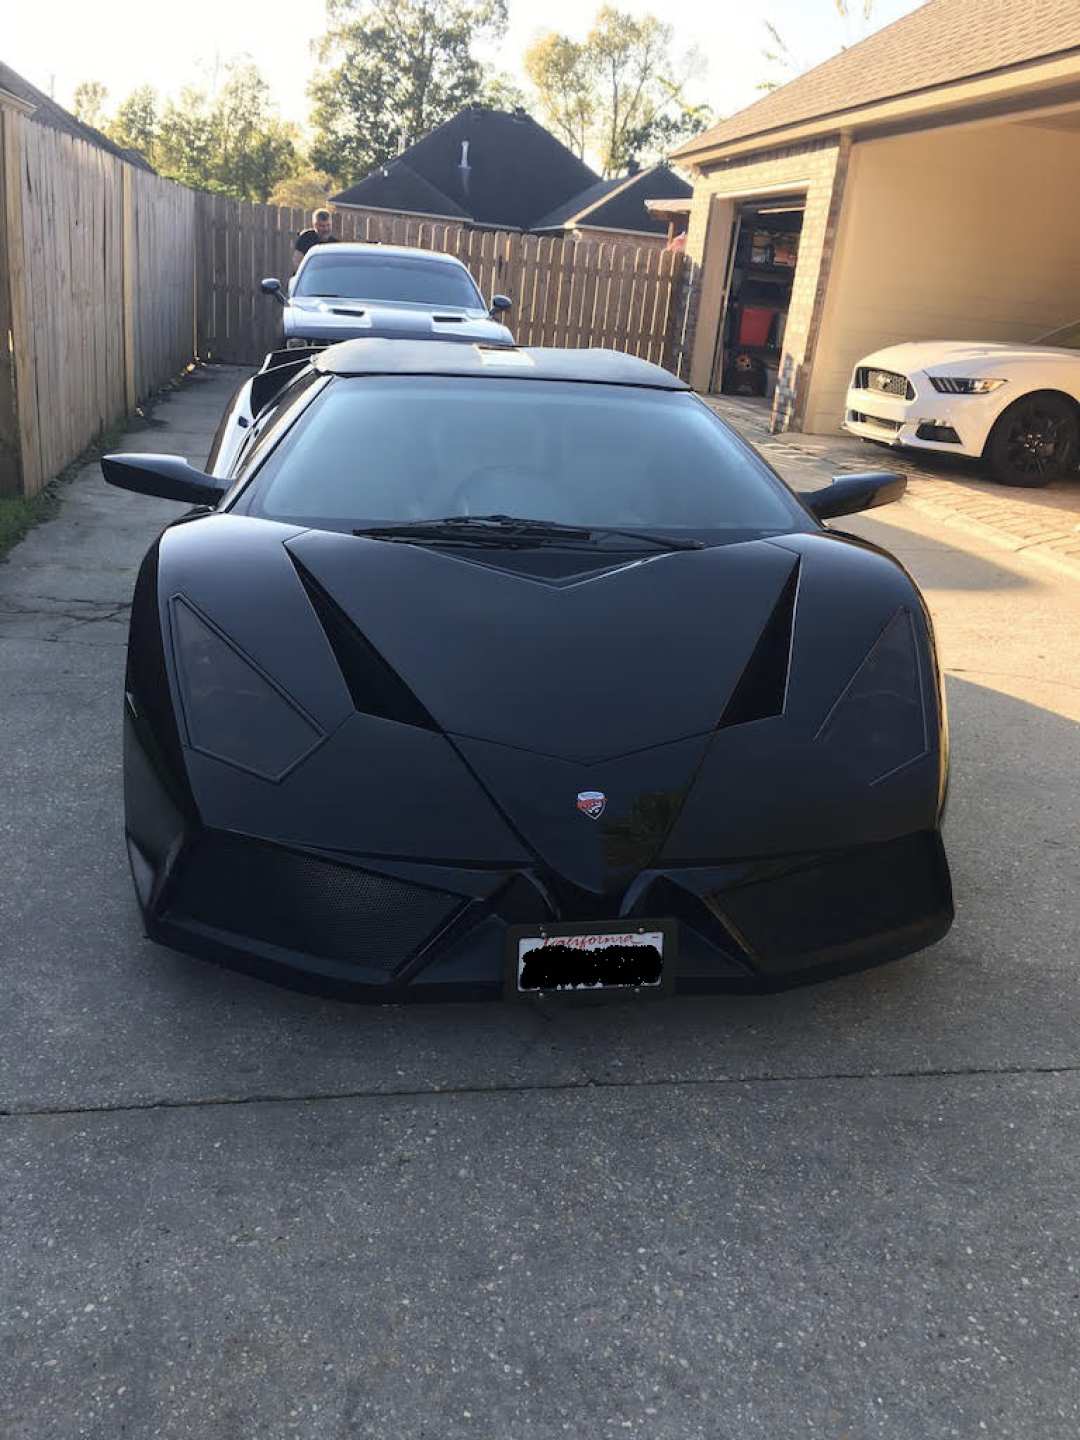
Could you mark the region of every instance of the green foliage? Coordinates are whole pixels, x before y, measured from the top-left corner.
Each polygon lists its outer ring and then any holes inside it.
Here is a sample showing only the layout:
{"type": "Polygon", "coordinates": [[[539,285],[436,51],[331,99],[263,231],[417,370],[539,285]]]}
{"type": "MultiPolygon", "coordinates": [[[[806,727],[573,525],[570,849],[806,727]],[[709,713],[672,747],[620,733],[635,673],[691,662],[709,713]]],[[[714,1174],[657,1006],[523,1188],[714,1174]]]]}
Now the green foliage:
{"type": "Polygon", "coordinates": [[[545,118],[562,140],[581,157],[591,146],[598,150],[604,175],[619,175],[632,160],[659,160],[681,141],[707,127],[712,118],[706,107],[688,105],[683,94],[687,82],[701,67],[700,57],[692,51],[678,64],[672,57],[673,29],[650,14],[640,18],[603,5],[583,43],[553,32],[542,36],[525,52],[525,69],[537,91],[545,118]]]}
{"type": "Polygon", "coordinates": [[[102,129],[105,119],[105,104],[108,94],[107,88],[101,83],[96,81],[85,81],[76,86],[73,98],[73,112],[80,121],[98,129],[102,129]]]}
{"type": "Polygon", "coordinates": [[[123,147],[138,150],[151,165],[156,165],[155,153],[159,122],[159,101],[155,90],[148,84],[137,88],[122,102],[108,127],[109,138],[123,147]]]}
{"type": "Polygon", "coordinates": [[[50,488],[32,497],[0,497],[0,558],[17,543],[31,528],[54,515],[58,504],[54,491],[50,488]]]}
{"type": "MultiPolygon", "coordinates": [[[[116,144],[139,150],[161,175],[196,188],[208,189],[243,199],[263,201],[301,167],[296,130],[276,116],[267,85],[251,61],[236,59],[227,66],[223,83],[211,93],[201,86],[187,86],[175,97],[162,101],[151,85],[141,85],[131,92],[109,120],[99,113],[99,124],[116,144]]],[[[106,92],[97,82],[85,82],[76,93],[76,99],[88,107],[97,104],[100,112],[106,92]]]]}
{"type": "Polygon", "coordinates": [[[311,167],[305,167],[279,183],[268,197],[268,204],[301,209],[307,214],[317,208],[325,207],[334,189],[333,178],[325,172],[311,167]]]}
{"type": "Polygon", "coordinates": [[[506,27],[506,0],[327,0],[328,29],[317,49],[322,68],[309,87],[314,135],[310,151],[311,164],[331,174],[342,185],[353,183],[456,114],[463,106],[483,100],[489,80],[472,47],[479,41],[499,39],[506,27]]]}

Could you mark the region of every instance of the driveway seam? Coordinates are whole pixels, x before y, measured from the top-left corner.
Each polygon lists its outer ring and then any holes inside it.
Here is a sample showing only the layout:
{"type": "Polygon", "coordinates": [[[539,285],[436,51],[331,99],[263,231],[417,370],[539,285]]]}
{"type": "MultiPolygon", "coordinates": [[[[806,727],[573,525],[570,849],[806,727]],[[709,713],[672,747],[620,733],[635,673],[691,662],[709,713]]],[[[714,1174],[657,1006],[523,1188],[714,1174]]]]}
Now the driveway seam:
{"type": "Polygon", "coordinates": [[[702,1078],[615,1080],[587,1078],[551,1084],[519,1084],[431,1087],[416,1089],[378,1089],[312,1092],[294,1094],[265,1092],[248,1096],[213,1096],[201,1098],[163,1099],[125,1104],[47,1107],[0,1107],[0,1119],[45,1118],[87,1115],[133,1114],[165,1110],[230,1108],[234,1107],[370,1100],[446,1098],[512,1094],[546,1094],[596,1089],[625,1090],[676,1088],[724,1088],[740,1086],[833,1082],[1051,1076],[1080,1074],[1080,1064],[1052,1066],[963,1067],[910,1070],[839,1071],[826,1073],[796,1072],[789,1074],[717,1076],[702,1078]]]}

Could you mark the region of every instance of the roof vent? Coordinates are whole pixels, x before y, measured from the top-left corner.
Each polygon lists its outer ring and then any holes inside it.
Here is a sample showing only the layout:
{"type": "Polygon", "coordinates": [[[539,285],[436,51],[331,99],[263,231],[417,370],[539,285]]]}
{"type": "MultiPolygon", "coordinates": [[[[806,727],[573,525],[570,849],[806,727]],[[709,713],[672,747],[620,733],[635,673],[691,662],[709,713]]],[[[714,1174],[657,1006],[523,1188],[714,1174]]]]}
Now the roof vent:
{"type": "Polygon", "coordinates": [[[462,191],[465,196],[469,197],[471,168],[469,162],[469,139],[461,141],[461,156],[459,164],[462,191]]]}

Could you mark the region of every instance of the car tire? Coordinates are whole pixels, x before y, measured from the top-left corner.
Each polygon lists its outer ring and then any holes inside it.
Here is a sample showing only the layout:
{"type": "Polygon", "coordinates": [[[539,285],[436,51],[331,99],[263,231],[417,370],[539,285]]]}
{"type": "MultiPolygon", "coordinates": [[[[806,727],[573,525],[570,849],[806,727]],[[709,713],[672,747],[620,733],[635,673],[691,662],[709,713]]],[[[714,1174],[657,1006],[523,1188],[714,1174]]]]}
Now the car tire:
{"type": "Polygon", "coordinates": [[[1080,415],[1075,404],[1065,396],[1051,391],[1039,391],[1022,397],[1007,408],[996,422],[987,443],[984,454],[993,477],[998,483],[1025,488],[1042,487],[1076,469],[1080,453],[1080,415]]]}

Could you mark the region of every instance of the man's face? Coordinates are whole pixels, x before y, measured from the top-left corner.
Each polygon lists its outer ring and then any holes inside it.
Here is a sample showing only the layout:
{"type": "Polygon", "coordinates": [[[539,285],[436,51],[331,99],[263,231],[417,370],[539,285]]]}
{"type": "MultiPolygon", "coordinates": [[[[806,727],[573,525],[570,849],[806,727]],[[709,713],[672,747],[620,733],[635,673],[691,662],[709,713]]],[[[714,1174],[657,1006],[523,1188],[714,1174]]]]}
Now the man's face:
{"type": "Polygon", "coordinates": [[[328,218],[320,218],[315,220],[314,225],[315,230],[320,239],[323,239],[331,233],[331,220],[328,218]]]}

